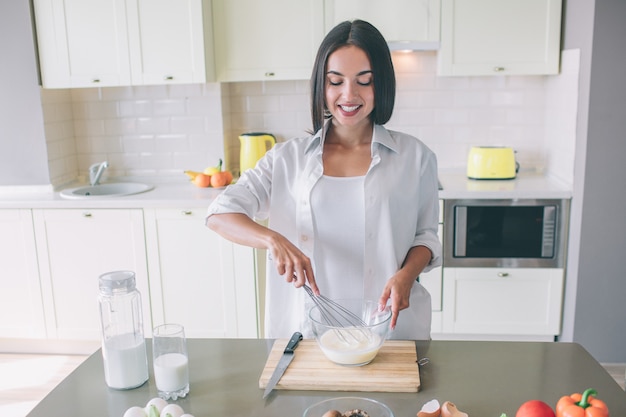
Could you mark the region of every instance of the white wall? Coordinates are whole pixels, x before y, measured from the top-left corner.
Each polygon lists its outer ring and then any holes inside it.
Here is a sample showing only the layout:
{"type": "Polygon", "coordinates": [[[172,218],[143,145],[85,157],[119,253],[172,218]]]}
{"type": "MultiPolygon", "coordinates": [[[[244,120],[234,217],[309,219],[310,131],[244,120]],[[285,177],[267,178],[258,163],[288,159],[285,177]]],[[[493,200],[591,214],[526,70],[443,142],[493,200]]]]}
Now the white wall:
{"type": "Polygon", "coordinates": [[[37,68],[31,23],[29,2],[21,0],[3,0],[0,4],[0,54],[2,61],[0,65],[0,186],[46,186],[50,183],[48,170],[46,146],[43,129],[43,119],[38,85],[37,68]]]}
{"type": "Polygon", "coordinates": [[[581,75],[579,129],[577,133],[578,150],[577,155],[574,200],[578,221],[573,227],[578,236],[576,254],[568,263],[568,274],[575,274],[570,281],[577,284],[575,290],[568,294],[568,315],[573,317],[570,331],[573,341],[581,343],[600,362],[626,362],[626,283],[623,259],[626,252],[626,222],[624,218],[626,203],[626,172],[622,167],[626,152],[626,84],[623,79],[626,66],[626,50],[623,45],[626,34],[626,3],[622,0],[604,0],[592,2],[585,0],[568,0],[566,9],[568,17],[565,29],[565,44],[581,48],[581,75]]]}

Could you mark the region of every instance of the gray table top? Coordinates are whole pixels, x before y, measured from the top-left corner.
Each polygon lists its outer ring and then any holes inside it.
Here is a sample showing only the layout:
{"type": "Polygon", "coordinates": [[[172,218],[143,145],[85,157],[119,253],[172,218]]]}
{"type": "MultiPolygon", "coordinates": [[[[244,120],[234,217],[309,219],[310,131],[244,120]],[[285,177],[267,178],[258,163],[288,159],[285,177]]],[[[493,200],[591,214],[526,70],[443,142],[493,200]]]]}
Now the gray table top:
{"type": "MultiPolygon", "coordinates": [[[[513,417],[518,407],[527,400],[536,399],[542,400],[554,407],[561,396],[594,388],[599,392],[598,397],[607,403],[612,417],[626,416],[626,394],[597,361],[580,345],[572,343],[449,341],[416,342],[418,357],[427,357],[431,360],[420,368],[421,390],[417,393],[401,393],[302,391],[275,390],[266,401],[262,399],[263,390],[258,387],[258,382],[274,340],[254,339],[189,339],[188,344],[190,363],[190,394],[177,402],[185,411],[197,417],[221,416],[300,416],[308,406],[324,399],[343,396],[357,396],[373,398],[387,404],[397,417],[414,417],[424,403],[435,398],[441,403],[449,399],[472,417],[499,417],[503,413],[513,417]]],[[[105,384],[101,354],[98,350],[63,381],[29,413],[27,417],[74,416],[78,417],[91,416],[121,417],[130,406],[145,406],[148,400],[157,396],[152,369],[149,381],[139,388],[123,391],[109,389],[105,384]]]]}

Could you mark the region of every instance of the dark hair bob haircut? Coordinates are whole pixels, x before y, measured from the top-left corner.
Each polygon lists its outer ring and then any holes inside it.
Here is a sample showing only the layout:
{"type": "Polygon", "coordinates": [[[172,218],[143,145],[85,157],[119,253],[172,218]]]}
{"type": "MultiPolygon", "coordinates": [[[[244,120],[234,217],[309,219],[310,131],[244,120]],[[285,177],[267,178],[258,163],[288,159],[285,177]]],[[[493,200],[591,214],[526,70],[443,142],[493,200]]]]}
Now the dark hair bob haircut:
{"type": "Polygon", "coordinates": [[[324,124],[326,65],[330,55],[339,48],[350,45],[356,46],[363,50],[368,57],[372,67],[374,88],[374,107],[369,119],[376,124],[385,124],[390,118],[394,108],[396,86],[394,69],[389,48],[382,34],[371,24],[362,20],[355,20],[342,22],[333,28],[326,36],[319,47],[313,68],[311,79],[311,113],[313,125],[313,132],[317,132],[324,124]]]}

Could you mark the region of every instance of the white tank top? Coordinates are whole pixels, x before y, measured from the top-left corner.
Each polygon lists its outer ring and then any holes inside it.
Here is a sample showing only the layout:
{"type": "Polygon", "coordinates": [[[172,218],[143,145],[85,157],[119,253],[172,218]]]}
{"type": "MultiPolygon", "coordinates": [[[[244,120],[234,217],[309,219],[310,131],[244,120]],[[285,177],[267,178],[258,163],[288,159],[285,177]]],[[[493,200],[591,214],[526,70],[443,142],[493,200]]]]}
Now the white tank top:
{"type": "Polygon", "coordinates": [[[318,286],[322,294],[333,299],[350,298],[363,298],[364,236],[365,232],[364,217],[364,176],[354,177],[335,177],[323,176],[313,188],[311,196],[311,204],[315,237],[314,254],[314,272],[318,286]]]}

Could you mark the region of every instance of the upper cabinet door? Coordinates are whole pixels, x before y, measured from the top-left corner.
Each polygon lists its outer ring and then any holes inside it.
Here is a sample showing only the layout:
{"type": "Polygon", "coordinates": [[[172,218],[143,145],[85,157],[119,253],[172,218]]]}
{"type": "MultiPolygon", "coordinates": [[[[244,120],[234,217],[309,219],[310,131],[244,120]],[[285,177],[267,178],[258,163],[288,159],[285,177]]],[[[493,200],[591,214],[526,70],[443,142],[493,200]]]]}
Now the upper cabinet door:
{"type": "Polygon", "coordinates": [[[213,0],[213,19],[216,74],[218,81],[241,81],[309,79],[317,49],[324,35],[323,10],[324,6],[322,0],[267,0],[262,2],[254,0],[213,0]]]}
{"type": "Polygon", "coordinates": [[[439,53],[439,75],[491,75],[496,74],[511,75],[556,74],[559,70],[561,14],[561,0],[442,0],[441,23],[441,49],[439,53]]]}
{"type": "Polygon", "coordinates": [[[130,74],[125,4],[124,0],[34,0],[35,16],[43,87],[54,88],[130,85],[130,74]]]}
{"type": "Polygon", "coordinates": [[[43,88],[95,87],[184,83],[202,83],[213,80],[211,14],[210,0],[34,0],[35,14],[43,88]]]}
{"type": "MultiPolygon", "coordinates": [[[[132,83],[137,85],[148,84],[201,83],[208,81],[206,76],[203,25],[203,6],[201,0],[127,0],[129,28],[129,39],[132,75],[132,83]]],[[[206,7],[209,17],[211,12],[210,7],[206,7]]],[[[208,56],[209,63],[212,64],[212,56],[208,56]]]]}
{"type": "Polygon", "coordinates": [[[391,49],[436,49],[439,45],[440,19],[440,0],[388,0],[384,1],[376,0],[325,0],[325,28],[327,32],[342,21],[358,19],[367,21],[375,26],[382,34],[388,42],[391,49]]]}

